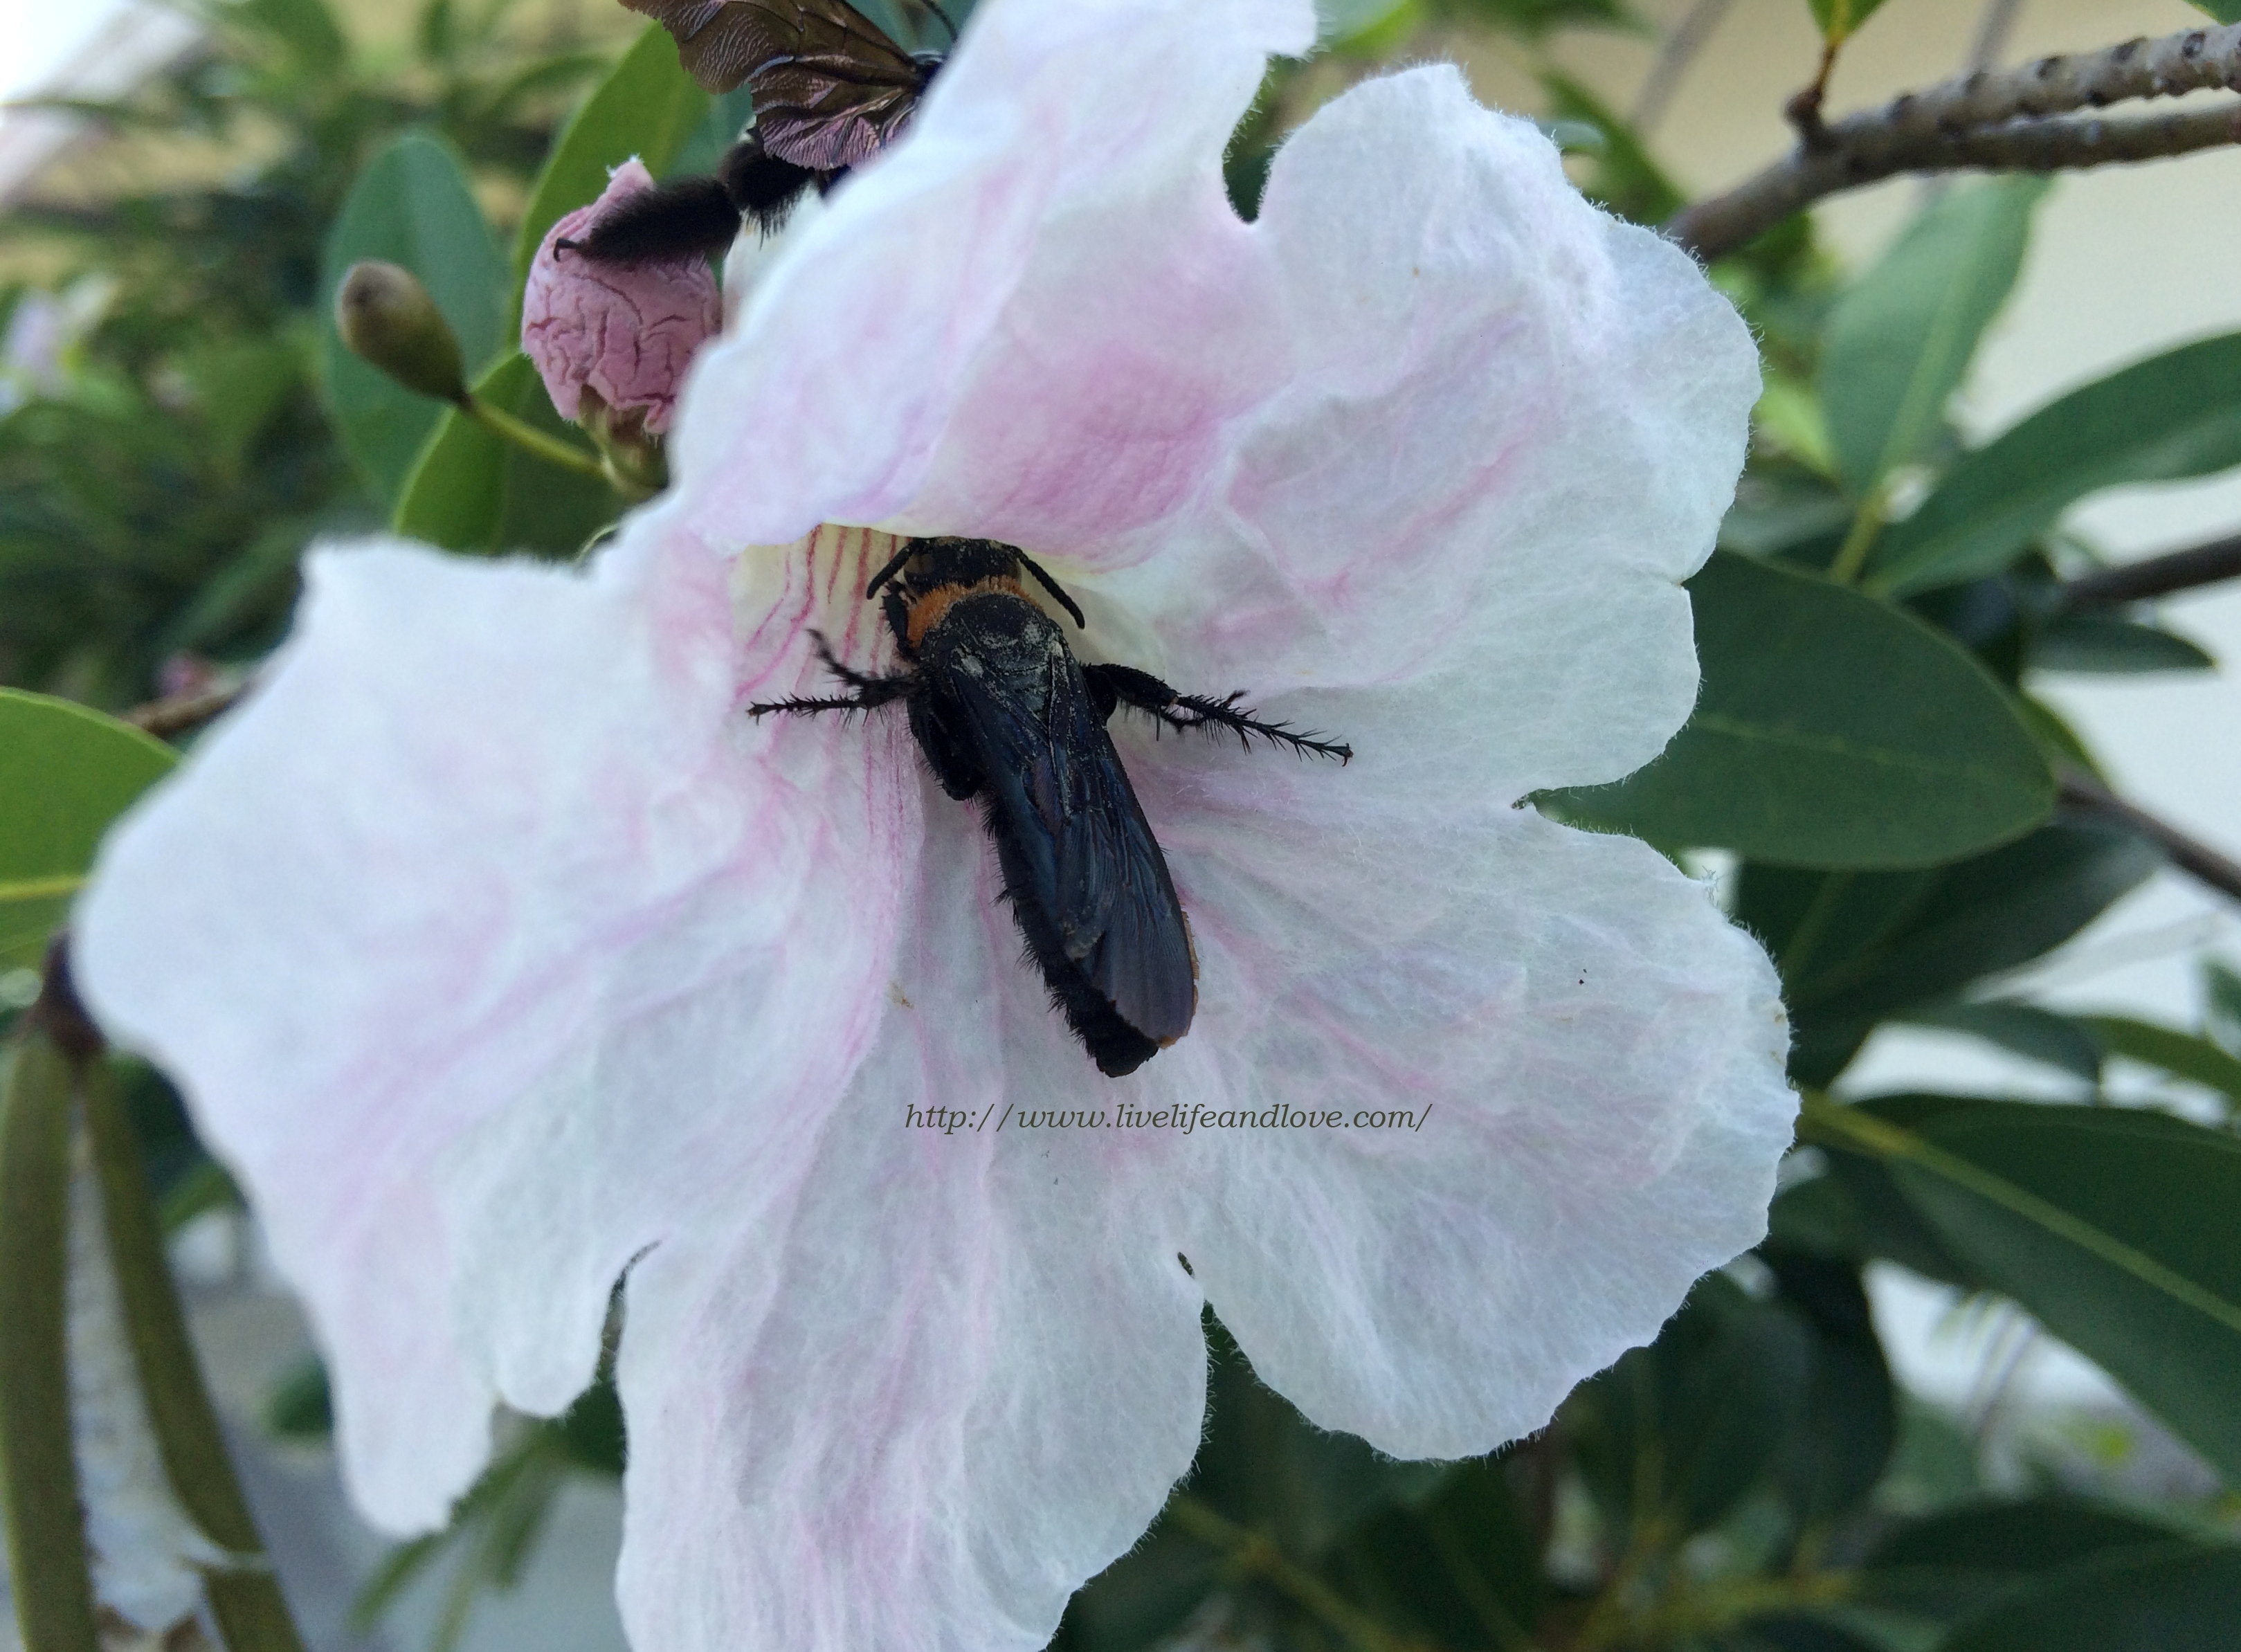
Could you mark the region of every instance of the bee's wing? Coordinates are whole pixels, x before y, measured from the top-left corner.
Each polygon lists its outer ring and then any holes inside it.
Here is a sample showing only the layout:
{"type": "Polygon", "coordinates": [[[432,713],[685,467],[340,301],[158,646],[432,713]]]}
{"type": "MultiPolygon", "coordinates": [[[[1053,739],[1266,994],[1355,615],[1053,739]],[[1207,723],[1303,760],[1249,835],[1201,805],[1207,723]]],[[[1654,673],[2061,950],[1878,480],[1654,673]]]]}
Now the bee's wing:
{"type": "Polygon", "coordinates": [[[832,171],[861,163],[891,139],[906,120],[925,84],[926,70],[846,0],[623,0],[625,5],[661,23],[677,40],[685,68],[704,89],[720,95],[749,82],[753,94],[756,127],[769,154],[812,171],[832,171]]]}
{"type": "Polygon", "coordinates": [[[1157,1044],[1171,1043],[1188,1029],[1195,1010],[1195,973],[1187,927],[1166,862],[1074,658],[1053,626],[1041,659],[999,656],[1019,670],[987,669],[958,671],[951,681],[981,760],[987,796],[1018,850],[1027,887],[1013,889],[1013,900],[1034,901],[1081,979],[1132,1027],[1157,1044]]]}

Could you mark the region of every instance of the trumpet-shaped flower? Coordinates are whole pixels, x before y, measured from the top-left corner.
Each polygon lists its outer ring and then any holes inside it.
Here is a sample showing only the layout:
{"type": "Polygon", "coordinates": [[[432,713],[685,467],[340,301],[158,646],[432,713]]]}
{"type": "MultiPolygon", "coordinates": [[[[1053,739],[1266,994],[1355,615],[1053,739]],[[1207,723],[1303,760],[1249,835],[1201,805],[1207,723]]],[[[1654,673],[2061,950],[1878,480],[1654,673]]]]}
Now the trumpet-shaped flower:
{"type": "Polygon", "coordinates": [[[111,840],[79,917],[79,973],[110,1030],[164,1061],[251,1194],[331,1361],[345,1470],[368,1513],[400,1533],[434,1525],[485,1461],[494,1401],[550,1415],[591,1380],[614,1282],[626,1280],[619,1380],[631,1433],[620,1602],[640,1649],[1037,1648],[1074,1588],[1135,1541],[1198,1445],[1209,1301],[1264,1378],[1316,1421],[1405,1457],[1472,1455],[1540,1426],[1573,1383],[1654,1334],[1696,1276],[1757,1239],[1792,1114],[1774,974],[1700,886],[1637,841],[1573,832],[1518,804],[1537,788],[1614,779],[1653,757],[1688,714],[1696,681],[1684,579],[1706,557],[1740,464],[1756,369],[1745,330],[1680,251],[1585,204],[1537,132],[1478,107],[1448,68],[1370,81],[1321,110],[1279,152],[1255,222],[1231,211],[1220,157],[1272,54],[1308,44],[1305,0],[986,0],[901,143],[833,192],[694,369],[670,438],[678,485],[586,570],[456,561],[393,543],[319,553],[296,630],[259,691],[111,840]],[[1193,927],[1200,1007],[1189,1034],[1124,1080],[1099,1075],[1026,965],[978,816],[926,776],[898,707],[852,719],[749,718],[748,704],[830,691],[810,633],[866,671],[897,665],[865,579],[911,533],[985,535],[1041,559],[1088,612],[1074,647],[1346,739],[1346,767],[1114,726],[1193,927]]]}

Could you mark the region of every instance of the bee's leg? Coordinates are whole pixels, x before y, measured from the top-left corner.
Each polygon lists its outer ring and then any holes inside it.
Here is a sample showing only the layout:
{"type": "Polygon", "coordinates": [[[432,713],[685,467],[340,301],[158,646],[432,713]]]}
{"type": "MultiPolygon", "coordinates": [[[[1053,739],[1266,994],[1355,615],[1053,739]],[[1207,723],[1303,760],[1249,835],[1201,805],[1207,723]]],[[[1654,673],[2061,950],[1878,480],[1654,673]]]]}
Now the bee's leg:
{"type": "Polygon", "coordinates": [[[819,698],[791,697],[781,701],[750,704],[748,713],[757,718],[767,714],[812,715],[825,712],[869,711],[911,696],[920,686],[917,673],[906,672],[877,676],[857,672],[837,659],[821,632],[811,632],[819,658],[830,672],[855,692],[852,695],[819,698]]]}
{"type": "Polygon", "coordinates": [[[917,653],[908,637],[909,604],[901,592],[890,588],[882,599],[883,611],[891,628],[899,652],[907,659],[914,659],[917,653]]]}
{"type": "Polygon", "coordinates": [[[1081,667],[1097,706],[1109,716],[1111,708],[1121,703],[1145,712],[1177,730],[1229,731],[1247,746],[1255,736],[1301,755],[1313,754],[1349,761],[1351,746],[1257,718],[1249,708],[1241,707],[1241,690],[1217,700],[1181,693],[1151,674],[1126,665],[1099,664],[1081,667]]]}
{"type": "Polygon", "coordinates": [[[949,730],[932,694],[919,694],[909,700],[907,710],[911,729],[928,765],[947,794],[960,801],[975,796],[982,787],[983,773],[970,748],[949,730]]]}

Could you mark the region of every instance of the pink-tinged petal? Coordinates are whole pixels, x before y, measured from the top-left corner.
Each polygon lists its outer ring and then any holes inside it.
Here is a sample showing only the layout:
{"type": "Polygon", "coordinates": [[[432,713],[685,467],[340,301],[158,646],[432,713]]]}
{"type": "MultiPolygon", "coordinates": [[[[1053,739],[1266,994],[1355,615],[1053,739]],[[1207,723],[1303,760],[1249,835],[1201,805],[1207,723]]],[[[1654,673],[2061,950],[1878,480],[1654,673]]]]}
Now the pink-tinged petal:
{"type": "Polygon", "coordinates": [[[754,541],[786,541],[820,521],[886,522],[900,514],[920,532],[974,532],[1052,549],[1063,542],[1040,527],[1064,521],[1077,536],[1110,533],[1171,510],[1214,456],[1222,423],[1264,396],[1284,366],[1268,279],[1221,189],[1221,156],[1273,52],[1303,51],[1314,33],[1307,0],[985,0],[900,144],[834,191],[825,214],[767,276],[734,334],[710,351],[689,392],[671,458],[705,532],[754,541]]]}
{"type": "Polygon", "coordinates": [[[398,1532],[435,1526],[483,1461],[492,1401],[555,1410],[590,1378],[610,1287],[633,1255],[695,1218],[829,1107],[867,1044],[919,830],[917,786],[892,735],[837,745],[743,717],[739,702],[813,680],[806,625],[828,623],[833,579],[860,590],[864,557],[786,559],[753,628],[737,641],[726,565],[652,513],[586,574],[528,564],[467,563],[391,544],[317,554],[297,631],[251,700],[112,834],[75,922],[81,983],[107,1028],[179,1080],[210,1141],[242,1177],[282,1267],[308,1302],[335,1381],[345,1467],[367,1514],[398,1532]]]}
{"type": "Polygon", "coordinates": [[[927,852],[879,1042],[807,1158],[741,1186],[734,1207],[651,1253],[631,1274],[619,1377],[631,1430],[619,1597],[632,1645],[675,1652],[1032,1652],[1047,1643],[1071,1591],[1127,1548],[1151,1521],[1197,1448],[1206,1368],[1197,1287],[1180,1267],[1156,1160],[1096,1128],[1020,1132],[1018,1108],[1106,1107],[1118,1087],[1094,1073],[1023,968],[972,808],[929,793],[927,852]],[[953,1128],[911,1122],[928,1107],[953,1110],[953,1128]]]}
{"type": "Polygon", "coordinates": [[[1529,812],[1496,808],[1348,829],[1347,775],[1253,759],[1254,812],[1234,800],[1248,759],[1167,743],[1131,759],[1191,917],[1201,966],[1201,1013],[1185,1045],[1205,1066],[1170,1069],[1211,1107],[1337,1114],[1341,1127],[1207,1132],[1189,1169],[1186,1250],[1203,1288],[1263,1378],[1314,1420],[1407,1458],[1478,1454],[1542,1425],[1571,1386],[1654,1334],[1696,1278],[1758,1240],[1796,1107],[1783,1075],[1788,1035],[1774,973],[1762,949],[1720,913],[1709,892],[1636,840],[1575,833],[1529,812]]]}
{"type": "Polygon", "coordinates": [[[558,242],[583,237],[607,208],[655,184],[646,167],[634,157],[615,171],[598,201],[565,215],[549,230],[533,258],[524,293],[521,342],[563,418],[576,419],[586,388],[618,413],[639,413],[646,430],[658,434],[668,429],[674,400],[696,351],[723,324],[722,304],[715,277],[706,260],[698,257],[629,266],[595,264],[577,251],[560,251],[558,242]]]}
{"type": "Polygon", "coordinates": [[[1110,587],[1165,643],[1174,672],[1274,694],[1294,682],[1348,687],[1345,696],[1273,703],[1341,731],[1371,759],[1414,766],[1408,790],[1468,788],[1479,799],[1508,801],[1542,786],[1614,779],[1652,758],[1688,715],[1698,683],[1688,599],[1677,585],[1708,557],[1739,468],[1758,380],[1754,345],[1741,322],[1683,253],[1589,206],[1563,177],[1555,150],[1531,126],[1480,109],[1455,70],[1442,66],[1371,81],[1324,108],[1278,154],[1257,227],[1281,281],[1297,366],[1294,382],[1238,431],[1234,465],[1202,512],[1174,523],[1157,559],[1114,577],[1110,587]]]}

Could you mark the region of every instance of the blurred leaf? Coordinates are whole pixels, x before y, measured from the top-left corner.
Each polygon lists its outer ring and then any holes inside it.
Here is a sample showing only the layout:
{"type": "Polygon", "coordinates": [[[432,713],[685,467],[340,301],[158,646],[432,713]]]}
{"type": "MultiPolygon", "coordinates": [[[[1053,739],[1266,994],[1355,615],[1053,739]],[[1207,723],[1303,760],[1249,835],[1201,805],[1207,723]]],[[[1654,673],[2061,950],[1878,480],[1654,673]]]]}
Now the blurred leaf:
{"type": "Polygon", "coordinates": [[[37,965],[52,931],[59,926],[110,824],[177,761],[172,750],[134,727],[71,702],[12,689],[0,689],[0,968],[37,965]]]}
{"type": "Polygon", "coordinates": [[[2236,1104],[2241,1104],[2241,1060],[2205,1038],[2129,1017],[2091,1014],[2079,1019],[2109,1053],[2151,1065],[2224,1094],[2236,1104]]]}
{"type": "Polygon", "coordinates": [[[1877,1110],[1808,1104],[1807,1132],[1826,1147],[1875,1153],[1949,1249],[1987,1283],[2019,1302],[2057,1336],[2100,1364],[2228,1476],[2241,1483],[2241,1247],[2234,1245],[2234,1212],[2241,1209],[2241,1141],[2162,1113],[2140,1109],[1972,1100],[1898,1126],[1877,1110]]]}
{"type": "MultiPolygon", "coordinates": [[[[396,508],[395,532],[451,550],[479,552],[534,551],[565,558],[579,553],[594,533],[617,518],[621,502],[605,483],[558,468],[501,440],[482,426],[447,409],[419,458],[396,508]]],[[[573,430],[553,409],[532,364],[518,351],[494,366],[474,387],[478,397],[554,435],[570,436],[573,430]]]]}
{"type": "Polygon", "coordinates": [[[2050,530],[2070,505],[2108,487],[2203,476],[2241,464],[2241,334],[2230,334],[2191,344],[2127,367],[2059,398],[1953,465],[1917,512],[1887,530],[1870,565],[1869,587],[1900,594],[1997,572],[2050,530]]]}
{"type": "Polygon", "coordinates": [[[2228,1053],[2241,1057],[2241,975],[2216,960],[2205,960],[2203,966],[2204,987],[2205,999],[2204,1033],[2215,1044],[2228,1053]]]}
{"type": "Polygon", "coordinates": [[[1227,1577],[1228,1565],[1221,1553],[1162,1520],[1136,1546],[1080,1588],[1067,1604],[1060,1632],[1052,1643],[1052,1652],[1133,1652],[1166,1638],[1227,1577]]]}
{"type": "Polygon", "coordinates": [[[1381,1622],[1411,1628],[1430,1645],[1455,1649],[1509,1648],[1524,1644],[1526,1629],[1539,1621],[1546,1592],[1538,1555],[1499,1460],[1482,1459],[1455,1465],[1433,1494],[1418,1502],[1397,1503],[1377,1511],[1354,1533],[1333,1558],[1327,1574],[1350,1599],[1361,1604],[1381,1622]]]}
{"type": "Polygon", "coordinates": [[[334,77],[346,65],[350,44],[332,10],[321,0],[227,0],[212,9],[232,23],[281,43],[306,71],[318,77],[334,77]]]}
{"type": "Polygon", "coordinates": [[[2097,1086],[2100,1080],[2104,1054],[2103,1042],[2079,1027],[2072,1018],[2027,1004],[1998,1000],[1918,1007],[1907,1012],[1903,1019],[1912,1024],[1965,1033],[2030,1060],[2038,1061],[2097,1086]]]}
{"type": "Polygon", "coordinates": [[[2159,627],[2109,614],[2079,613],[2061,615],[2035,634],[2030,643],[2030,665],[2037,670],[2111,674],[2215,669],[2216,659],[2193,642],[2159,627]]]}
{"type": "Polygon", "coordinates": [[[602,1377],[575,1401],[567,1412],[549,1426],[556,1430],[570,1461],[593,1472],[619,1479],[623,1473],[626,1458],[626,1425],[619,1394],[611,1377],[602,1377]]]}
{"type": "Polygon", "coordinates": [[[1703,683],[1694,714],[1662,756],[1622,782],[1547,794],[1557,811],[1571,819],[1674,846],[1735,848],[1758,861],[1792,866],[1889,868],[1937,863],[2019,835],[2046,818],[2054,800],[2051,773],[1999,688],[1962,648],[1911,617],[1816,577],[1721,552],[1690,583],[1703,683]]]}
{"type": "Polygon", "coordinates": [[[282,1439],[323,1440],[331,1435],[333,1426],[331,1392],[325,1368],[317,1355],[306,1354],[286,1370],[272,1388],[265,1401],[264,1421],[267,1431],[282,1439]]]}
{"type": "Polygon", "coordinates": [[[1861,1563],[1860,1588],[1866,1600],[1951,1616],[1972,1611],[2023,1585],[2091,1561],[2120,1557],[2133,1561],[2193,1548],[2177,1531],[2131,1513],[2070,1495],[2045,1494],[2016,1502],[1974,1502],[1896,1526],[1881,1535],[1861,1563]]]}
{"type": "Polygon", "coordinates": [[[2048,1580],[2044,1587],[2002,1600],[1952,1633],[1939,1652],[2231,1652],[2241,1618],[2241,1550],[2226,1549],[2140,1558],[2118,1556],[2084,1564],[2048,1580]]]}
{"type": "Polygon", "coordinates": [[[2241,21],[2241,0],[2189,0],[2198,9],[2224,24],[2241,21]]]}
{"type": "Polygon", "coordinates": [[[1654,1519],[1685,1535],[1715,1526],[1755,1488],[1788,1444],[1803,1417],[1813,1359],[1810,1334],[1798,1318],[1774,1305],[1756,1301],[1720,1274],[1703,1279],[1650,1347],[1634,1350],[1576,1391],[1563,1412],[1584,1477],[1611,1524],[1622,1529],[1654,1519]]]}
{"type": "Polygon", "coordinates": [[[409,132],[385,147],[363,171],[327,239],[322,283],[323,337],[328,398],[345,445],[384,500],[394,502],[401,493],[421,447],[446,410],[442,403],[406,390],[347,350],[335,329],[331,311],[335,293],[350,265],[364,259],[383,259],[408,268],[425,283],[457,337],[471,376],[497,351],[505,310],[505,271],[458,159],[446,144],[425,132],[409,132]]]}
{"type": "Polygon", "coordinates": [[[1881,5],[1883,0],[1808,0],[1810,10],[1825,40],[1832,44],[1840,44],[1856,32],[1881,5]]]}
{"type": "Polygon", "coordinates": [[[1814,1063],[1834,1059],[1839,1067],[1875,1022],[1903,1009],[1950,999],[1981,978],[2030,962],[2070,938],[2162,865],[2160,851],[2119,828],[2065,819],[1985,855],[1929,873],[1807,874],[1749,864],[1738,880],[1736,916],[1769,942],[1783,971],[1797,1043],[1792,1070],[1806,1083],[1825,1083],[1834,1072],[1814,1063]]]}
{"type": "MultiPolygon", "coordinates": [[[[1923,211],[1895,247],[1840,298],[1829,322],[1820,379],[1821,400],[1842,477],[1856,497],[1867,498],[1892,470],[1922,458],[1943,425],[1944,408],[1966,371],[1986,328],[2002,307],[2021,268],[2034,209],[2049,185],[2044,177],[2019,176],[1951,191],[1923,211]]],[[[1823,19],[1823,27],[1839,38],[1847,26],[1823,19]]],[[[1854,5],[1851,27],[1865,14],[1854,5]]]]}
{"type": "Polygon", "coordinates": [[[518,298],[538,247],[550,227],[566,213],[592,202],[605,190],[610,171],[636,154],[657,177],[663,176],[709,109],[709,97],[683,71],[673,39],[659,24],[649,24],[612,72],[592,91],[555,141],[532,191],[513,244],[511,313],[517,313],[518,298]]]}
{"type": "Polygon", "coordinates": [[[1775,1461],[1776,1480],[1801,1526],[1820,1528],[1863,1502],[1881,1478],[1896,1445],[1896,1395],[1856,1265],[1777,1246],[1763,1246],[1758,1254],[1776,1278],[1780,1302],[1811,1329],[1811,1373],[1804,1394],[1802,1422],[1775,1461]]]}

